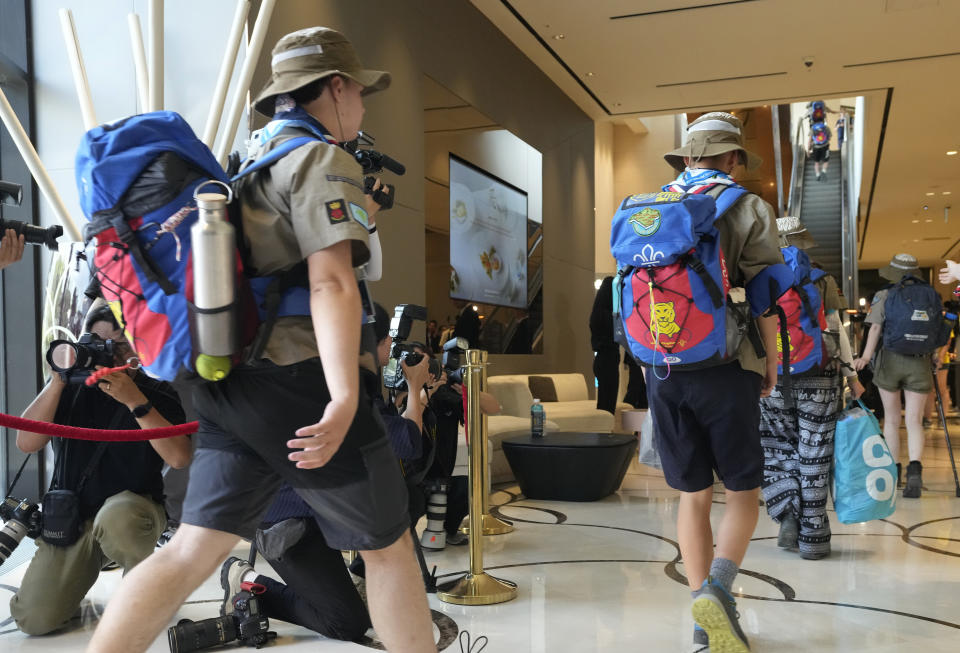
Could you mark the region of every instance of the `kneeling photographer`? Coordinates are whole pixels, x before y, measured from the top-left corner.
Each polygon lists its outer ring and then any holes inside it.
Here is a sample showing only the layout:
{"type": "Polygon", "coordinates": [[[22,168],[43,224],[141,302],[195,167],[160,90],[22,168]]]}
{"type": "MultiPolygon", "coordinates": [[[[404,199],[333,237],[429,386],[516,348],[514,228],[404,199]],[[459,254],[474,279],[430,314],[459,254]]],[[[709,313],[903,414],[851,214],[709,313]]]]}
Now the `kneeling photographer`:
{"type": "MultiPolygon", "coordinates": [[[[177,468],[188,465],[192,451],[187,436],[141,442],[109,443],[56,438],[32,432],[17,431],[17,447],[26,454],[40,451],[52,438],[55,460],[52,484],[42,503],[42,527],[36,552],[27,569],[19,589],[10,601],[10,612],[20,630],[31,635],[42,635],[63,627],[77,612],[81,602],[105,565],[114,562],[124,568],[124,574],[152,553],[166,522],[161,471],[164,461],[177,468]]],[[[122,365],[134,356],[108,305],[97,302],[87,315],[84,326],[85,334],[75,346],[55,341],[47,358],[59,369],[23,414],[23,418],[77,427],[133,430],[165,427],[185,421],[178,397],[169,384],[158,382],[137,371],[117,371],[103,377],[94,387],[82,382],[95,368],[122,365]]]]}

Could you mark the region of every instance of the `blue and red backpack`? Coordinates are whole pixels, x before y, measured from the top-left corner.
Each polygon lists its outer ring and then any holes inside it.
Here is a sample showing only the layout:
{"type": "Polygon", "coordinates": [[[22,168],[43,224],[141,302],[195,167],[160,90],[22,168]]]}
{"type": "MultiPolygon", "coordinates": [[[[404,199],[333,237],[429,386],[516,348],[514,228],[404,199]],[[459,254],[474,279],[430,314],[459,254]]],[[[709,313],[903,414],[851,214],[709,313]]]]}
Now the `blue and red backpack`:
{"type": "MultiPolygon", "coordinates": [[[[76,156],[76,177],[81,207],[88,222],[84,229],[87,261],[104,297],[110,305],[146,372],[157,379],[172,380],[182,373],[193,373],[196,356],[190,326],[193,279],[190,227],[199,219],[193,192],[201,185],[211,181],[230,183],[251,172],[267,167],[294,149],[318,139],[309,136],[289,139],[230,179],[206,145],[199,140],[185,120],[175,112],[161,111],[134,116],[87,131],[76,156]]],[[[239,296],[242,345],[252,340],[263,317],[264,289],[285,294],[299,283],[291,276],[246,278],[239,243],[236,270],[238,288],[246,290],[247,298],[239,296]]],[[[288,308],[286,314],[309,314],[309,306],[301,300],[299,307],[288,308]]],[[[240,233],[237,214],[231,220],[240,233]]]]}
{"type": "Polygon", "coordinates": [[[779,314],[782,310],[780,330],[777,338],[778,374],[784,375],[784,360],[786,359],[789,374],[800,374],[813,370],[822,369],[829,361],[822,334],[827,330],[824,307],[821,295],[814,282],[826,275],[825,271],[812,267],[807,253],[793,246],[780,248],[786,264],[794,273],[793,285],[777,300],[779,314]],[[785,356],[784,349],[784,339],[787,343],[785,356]]]}
{"type": "Polygon", "coordinates": [[[811,123],[825,122],[826,116],[826,104],[822,101],[814,101],[811,105],[811,110],[810,119],[811,123]]]}
{"type": "MultiPolygon", "coordinates": [[[[763,289],[732,301],[729,295],[731,285],[715,222],[748,191],[736,184],[712,183],[686,187],[675,184],[663,187],[661,192],[628,196],[621,204],[612,221],[611,251],[619,267],[613,286],[614,326],[616,340],[642,365],[690,370],[723,364],[732,360],[743,337],[750,337],[755,346],[760,347],[758,337],[750,322],[771,307],[770,296],[765,280],[756,286],[763,289]]],[[[790,285],[782,265],[770,268],[763,278],[784,289],[790,285]]],[[[780,296],[774,290],[773,303],[780,296]]]]}
{"type": "Polygon", "coordinates": [[[827,127],[824,122],[816,122],[811,127],[811,136],[813,147],[820,148],[829,146],[830,135],[827,127]]]}

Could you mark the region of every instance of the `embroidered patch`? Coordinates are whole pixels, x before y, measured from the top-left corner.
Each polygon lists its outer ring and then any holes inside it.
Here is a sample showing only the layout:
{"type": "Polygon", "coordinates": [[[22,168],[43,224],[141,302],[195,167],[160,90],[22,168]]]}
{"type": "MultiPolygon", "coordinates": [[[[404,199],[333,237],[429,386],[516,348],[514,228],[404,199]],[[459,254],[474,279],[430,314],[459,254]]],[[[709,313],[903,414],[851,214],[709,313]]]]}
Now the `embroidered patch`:
{"type": "Polygon", "coordinates": [[[348,218],[344,201],[345,200],[339,199],[326,202],[325,205],[329,221],[332,224],[340,224],[348,218]]]}
{"type": "Polygon", "coordinates": [[[661,223],[661,214],[659,210],[648,207],[632,215],[628,221],[639,236],[650,236],[657,232],[661,223]]]}
{"type": "Polygon", "coordinates": [[[349,205],[351,215],[355,221],[365,227],[363,228],[369,229],[369,217],[365,209],[356,203],[350,202],[349,205]]]}

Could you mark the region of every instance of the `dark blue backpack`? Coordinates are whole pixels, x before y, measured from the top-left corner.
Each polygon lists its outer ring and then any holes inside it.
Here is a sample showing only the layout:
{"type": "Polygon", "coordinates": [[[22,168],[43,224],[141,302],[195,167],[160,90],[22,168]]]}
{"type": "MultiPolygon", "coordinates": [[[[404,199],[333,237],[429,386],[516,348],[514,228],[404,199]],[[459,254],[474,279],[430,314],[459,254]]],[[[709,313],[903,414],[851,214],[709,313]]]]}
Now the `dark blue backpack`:
{"type": "Polygon", "coordinates": [[[811,105],[811,110],[810,119],[811,123],[825,122],[826,116],[826,104],[822,101],[814,101],[811,105]]]}
{"type": "MultiPolygon", "coordinates": [[[[182,117],[169,110],[138,115],[94,128],[85,134],[77,154],[75,171],[81,207],[88,222],[84,230],[87,260],[92,272],[146,372],[156,378],[171,381],[182,371],[194,372],[195,355],[190,324],[193,279],[190,229],[199,216],[193,194],[200,185],[213,181],[229,183],[275,162],[294,149],[318,139],[311,137],[292,138],[246,168],[232,180],[182,117]]],[[[294,281],[279,277],[258,278],[247,284],[239,249],[236,268],[238,288],[253,288],[249,308],[241,313],[241,345],[251,341],[262,316],[263,288],[269,285],[278,292],[284,292],[294,281]]],[[[309,314],[309,304],[303,303],[295,314],[309,314]]]]}
{"type": "Polygon", "coordinates": [[[890,287],[884,305],[883,348],[903,355],[914,356],[929,354],[941,346],[942,304],[940,296],[932,286],[919,278],[908,275],[890,287]]]}
{"type": "Polygon", "coordinates": [[[784,375],[784,361],[787,360],[789,374],[799,374],[824,367],[828,361],[822,333],[827,329],[822,298],[814,282],[823,277],[827,273],[811,266],[809,257],[804,251],[792,246],[780,248],[786,264],[793,272],[793,286],[780,297],[777,303],[782,312],[781,319],[781,328],[778,334],[778,374],[784,375]],[[787,345],[785,357],[783,340],[786,336],[787,345]]]}

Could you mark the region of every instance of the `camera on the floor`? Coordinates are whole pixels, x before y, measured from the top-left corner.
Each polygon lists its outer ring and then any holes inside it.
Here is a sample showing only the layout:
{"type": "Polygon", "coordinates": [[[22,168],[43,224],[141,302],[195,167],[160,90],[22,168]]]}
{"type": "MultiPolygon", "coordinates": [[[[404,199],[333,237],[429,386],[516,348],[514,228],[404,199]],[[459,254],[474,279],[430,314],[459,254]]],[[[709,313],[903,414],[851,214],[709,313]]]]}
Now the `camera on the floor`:
{"type": "Polygon", "coordinates": [[[59,374],[65,383],[83,383],[95,369],[97,365],[108,367],[114,364],[114,356],[115,344],[113,340],[104,340],[95,333],[83,333],[76,342],[65,340],[54,340],[50,345],[46,354],[46,360],[53,370],[59,374]]]}
{"type": "Polygon", "coordinates": [[[42,516],[39,507],[25,499],[18,500],[8,496],[0,505],[0,518],[5,522],[3,527],[0,531],[0,566],[4,563],[17,547],[24,537],[36,538],[40,535],[42,527],[42,516]]]}
{"type": "Polygon", "coordinates": [[[231,600],[234,610],[232,614],[198,621],[184,619],[168,629],[168,641],[171,653],[182,653],[209,648],[234,641],[246,646],[252,646],[258,649],[277,636],[275,632],[269,631],[269,619],[261,613],[259,601],[255,595],[263,592],[262,586],[255,586],[249,590],[245,589],[235,595],[231,600]]]}

